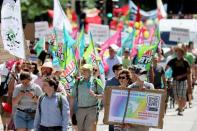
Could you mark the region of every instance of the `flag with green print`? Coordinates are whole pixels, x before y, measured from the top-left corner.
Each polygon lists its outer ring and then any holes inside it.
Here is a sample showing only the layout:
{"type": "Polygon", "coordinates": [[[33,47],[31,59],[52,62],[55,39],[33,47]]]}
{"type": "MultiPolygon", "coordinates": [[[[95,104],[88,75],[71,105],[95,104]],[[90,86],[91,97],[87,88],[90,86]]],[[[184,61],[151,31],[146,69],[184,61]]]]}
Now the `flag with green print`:
{"type": "Polygon", "coordinates": [[[154,55],[156,51],[158,46],[158,42],[152,45],[148,45],[142,44],[144,45],[138,45],[138,57],[137,55],[138,62],[138,66],[142,69],[148,71],[149,71],[151,64],[153,55],[154,55]]]}
{"type": "Polygon", "coordinates": [[[92,36],[91,32],[90,34],[90,42],[88,46],[88,47],[84,53],[83,57],[87,63],[91,64],[93,64],[91,65],[96,64],[96,57],[95,52],[95,48],[92,36]]]}

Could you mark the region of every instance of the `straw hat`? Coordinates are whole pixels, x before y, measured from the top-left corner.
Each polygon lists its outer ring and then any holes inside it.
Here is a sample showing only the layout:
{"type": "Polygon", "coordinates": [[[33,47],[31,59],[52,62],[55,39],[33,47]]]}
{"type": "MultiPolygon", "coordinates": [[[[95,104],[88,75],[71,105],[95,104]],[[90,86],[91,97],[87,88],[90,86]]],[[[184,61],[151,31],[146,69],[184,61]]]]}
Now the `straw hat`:
{"type": "Polygon", "coordinates": [[[53,72],[54,69],[51,61],[48,61],[46,62],[41,66],[41,71],[42,69],[43,68],[51,68],[53,72]]]}
{"type": "Polygon", "coordinates": [[[93,66],[89,64],[84,64],[81,68],[82,71],[83,69],[92,71],[93,70],[93,66]]]}

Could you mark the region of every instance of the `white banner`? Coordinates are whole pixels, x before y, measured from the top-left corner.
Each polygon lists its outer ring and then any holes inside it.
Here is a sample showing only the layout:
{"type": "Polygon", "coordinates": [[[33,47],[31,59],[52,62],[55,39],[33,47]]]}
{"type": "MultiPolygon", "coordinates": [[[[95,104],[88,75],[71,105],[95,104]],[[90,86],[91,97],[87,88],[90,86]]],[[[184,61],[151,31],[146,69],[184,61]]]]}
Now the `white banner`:
{"type": "Polygon", "coordinates": [[[174,27],[171,29],[170,36],[169,40],[171,41],[182,42],[189,42],[190,38],[189,29],[179,28],[174,27]]]}
{"type": "Polygon", "coordinates": [[[4,0],[2,7],[1,14],[1,23],[2,21],[1,28],[1,33],[5,50],[6,50],[11,54],[20,58],[21,58],[25,59],[24,42],[23,30],[22,26],[21,13],[20,0],[17,0],[16,2],[13,0],[4,0]]]}
{"type": "Polygon", "coordinates": [[[109,38],[109,32],[110,34],[109,30],[109,26],[107,25],[92,24],[89,24],[89,35],[91,31],[93,39],[93,41],[96,43],[94,44],[103,43],[109,38]]]}
{"type": "Polygon", "coordinates": [[[35,38],[39,38],[46,37],[48,33],[49,27],[49,26],[47,21],[41,21],[39,22],[35,22],[35,38]]]}
{"type": "Polygon", "coordinates": [[[53,27],[57,29],[58,30],[63,31],[63,25],[65,26],[66,30],[70,33],[72,32],[72,28],[71,24],[69,20],[65,14],[63,10],[59,1],[60,0],[54,0],[54,14],[53,23],[53,27]]]}

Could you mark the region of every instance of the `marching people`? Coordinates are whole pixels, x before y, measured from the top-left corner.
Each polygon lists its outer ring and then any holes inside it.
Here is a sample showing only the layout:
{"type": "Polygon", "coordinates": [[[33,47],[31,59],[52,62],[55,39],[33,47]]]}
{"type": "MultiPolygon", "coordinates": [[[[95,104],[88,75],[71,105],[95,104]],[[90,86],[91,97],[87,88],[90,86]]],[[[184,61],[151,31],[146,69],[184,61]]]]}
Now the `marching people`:
{"type": "MultiPolygon", "coordinates": [[[[79,131],[93,131],[97,120],[97,111],[98,99],[102,98],[103,96],[103,88],[98,84],[97,86],[96,84],[92,78],[92,72],[93,68],[90,64],[86,64],[82,66],[81,69],[82,78],[78,81],[71,94],[72,99],[74,99],[75,98],[77,102],[77,108],[78,108],[76,113],[77,125],[79,131]]],[[[72,116],[74,108],[74,103],[75,102],[71,103],[71,116],[72,116]]]]}
{"type": "MultiPolygon", "coordinates": [[[[144,89],[148,89],[152,90],[154,89],[154,85],[151,83],[145,81],[145,80],[147,76],[146,74],[148,73],[144,70],[142,69],[134,69],[132,75],[132,79],[133,83],[127,87],[130,88],[138,88],[143,90],[144,89]]],[[[149,131],[149,127],[142,126],[130,125],[132,126],[128,126],[128,130],[126,131],[149,131]]]]}
{"type": "Polygon", "coordinates": [[[41,75],[39,76],[38,77],[34,82],[37,84],[42,87],[43,81],[43,79],[44,77],[52,75],[53,70],[54,70],[51,60],[48,60],[40,67],[41,75]]]}
{"type": "Polygon", "coordinates": [[[66,96],[64,94],[60,93],[57,92],[58,87],[59,83],[59,79],[57,77],[47,76],[49,77],[45,77],[43,81],[43,87],[42,87],[45,94],[41,95],[38,101],[38,105],[36,111],[35,119],[34,123],[35,131],[67,131],[68,123],[70,117],[70,113],[69,106],[66,96]]]}
{"type": "MultiPolygon", "coordinates": [[[[118,79],[119,72],[122,70],[122,64],[115,64],[112,68],[113,71],[115,75],[114,77],[106,81],[106,84],[105,91],[108,87],[113,86],[119,86],[120,84],[119,80],[118,79]]],[[[113,125],[110,124],[109,127],[109,131],[114,131],[114,129],[113,125]]]]}
{"type": "Polygon", "coordinates": [[[153,59],[153,67],[152,65],[154,75],[152,76],[154,76],[153,81],[153,82],[155,89],[161,89],[166,90],[166,81],[164,68],[160,65],[158,63],[158,57],[155,56],[153,59]]]}
{"type": "Polygon", "coordinates": [[[30,81],[32,80],[31,75],[29,72],[21,72],[20,76],[19,76],[21,83],[22,84],[16,85],[16,87],[14,89],[12,101],[13,106],[16,106],[17,109],[15,113],[14,114],[14,124],[17,131],[26,131],[29,129],[33,129],[34,127],[33,128],[34,119],[36,111],[38,97],[42,94],[42,91],[40,87],[32,82],[30,81]]]}
{"type": "MultiPolygon", "coordinates": [[[[124,70],[120,70],[118,76],[118,80],[120,83],[119,87],[123,89],[126,88],[128,88],[129,85],[132,84],[132,77],[130,71],[126,69],[122,69],[124,70]]],[[[127,126],[123,125],[114,125],[114,131],[125,131],[127,128],[127,126]]]]}
{"type": "Polygon", "coordinates": [[[127,48],[124,50],[122,61],[123,68],[128,69],[128,68],[131,64],[131,61],[129,57],[130,50],[127,48]]]}
{"type": "Polygon", "coordinates": [[[107,77],[106,75],[107,80],[108,80],[114,77],[115,74],[114,73],[112,69],[112,67],[116,64],[121,64],[122,63],[121,58],[119,58],[116,54],[117,51],[119,47],[117,45],[113,44],[109,47],[109,57],[106,58],[106,62],[109,67],[109,71],[107,73],[107,77]]]}
{"type": "Polygon", "coordinates": [[[173,90],[176,101],[177,99],[178,105],[178,115],[183,116],[183,111],[186,104],[186,97],[187,89],[190,89],[190,91],[192,87],[191,86],[191,69],[189,64],[184,58],[185,51],[182,48],[178,47],[177,47],[175,51],[176,55],[176,57],[169,61],[166,66],[166,71],[170,66],[172,70],[173,86],[174,86],[173,89],[175,90],[173,90]]]}

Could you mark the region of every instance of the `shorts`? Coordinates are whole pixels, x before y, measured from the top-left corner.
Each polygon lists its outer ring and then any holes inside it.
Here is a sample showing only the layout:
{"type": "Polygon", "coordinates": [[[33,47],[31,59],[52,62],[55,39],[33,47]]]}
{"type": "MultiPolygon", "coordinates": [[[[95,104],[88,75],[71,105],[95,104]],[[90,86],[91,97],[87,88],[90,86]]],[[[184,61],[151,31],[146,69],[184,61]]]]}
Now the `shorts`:
{"type": "Polygon", "coordinates": [[[18,128],[22,128],[33,129],[34,127],[34,117],[31,116],[27,113],[17,110],[14,115],[14,122],[16,129],[18,128]]]}
{"type": "Polygon", "coordinates": [[[187,86],[188,88],[187,81],[188,80],[182,81],[175,81],[177,80],[173,81],[173,91],[175,99],[177,99],[182,98],[186,100],[187,86]]]}

